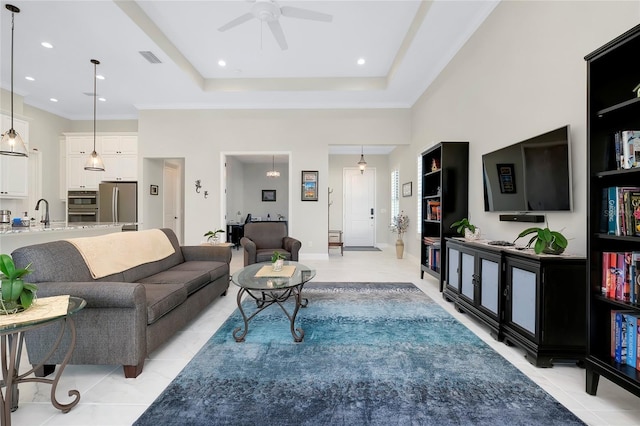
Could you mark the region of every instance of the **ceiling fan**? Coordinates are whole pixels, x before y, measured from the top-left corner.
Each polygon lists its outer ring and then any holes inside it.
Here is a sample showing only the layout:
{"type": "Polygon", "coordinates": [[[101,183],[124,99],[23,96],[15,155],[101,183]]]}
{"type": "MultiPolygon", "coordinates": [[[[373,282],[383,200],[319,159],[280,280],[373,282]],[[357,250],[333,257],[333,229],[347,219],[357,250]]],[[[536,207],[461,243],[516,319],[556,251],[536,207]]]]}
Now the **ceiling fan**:
{"type": "Polygon", "coordinates": [[[306,9],[289,6],[280,6],[273,0],[256,0],[252,7],[251,12],[246,13],[232,20],[218,29],[219,31],[223,32],[235,27],[254,18],[268,25],[274,37],[282,50],[286,50],[288,46],[286,39],[279,21],[280,16],[326,22],[332,22],[332,15],[306,9]]]}

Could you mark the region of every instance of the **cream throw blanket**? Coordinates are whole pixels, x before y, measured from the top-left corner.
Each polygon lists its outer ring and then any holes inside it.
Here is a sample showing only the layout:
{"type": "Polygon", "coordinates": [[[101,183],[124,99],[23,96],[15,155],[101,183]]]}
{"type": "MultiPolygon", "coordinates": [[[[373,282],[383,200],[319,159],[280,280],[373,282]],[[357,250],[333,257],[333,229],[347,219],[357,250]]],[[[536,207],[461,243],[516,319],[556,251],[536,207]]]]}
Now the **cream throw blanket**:
{"type": "Polygon", "coordinates": [[[100,236],[68,239],[66,240],[75,246],[83,257],[94,279],[120,272],[142,264],[160,260],[172,255],[176,251],[165,233],[158,229],[113,233],[100,236]]]}

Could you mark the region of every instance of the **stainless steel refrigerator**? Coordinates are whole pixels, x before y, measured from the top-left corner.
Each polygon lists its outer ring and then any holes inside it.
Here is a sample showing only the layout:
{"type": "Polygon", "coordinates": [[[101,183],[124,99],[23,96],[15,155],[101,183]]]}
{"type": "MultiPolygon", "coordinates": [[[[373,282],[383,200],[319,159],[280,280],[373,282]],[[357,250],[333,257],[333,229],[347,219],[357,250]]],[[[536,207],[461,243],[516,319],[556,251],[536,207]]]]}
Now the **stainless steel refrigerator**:
{"type": "MultiPolygon", "coordinates": [[[[137,205],[137,182],[108,182],[104,181],[99,184],[99,203],[98,207],[99,211],[99,222],[126,223],[137,223],[137,216],[138,212],[137,205]]],[[[137,225],[124,225],[123,231],[137,230],[137,225]]]]}

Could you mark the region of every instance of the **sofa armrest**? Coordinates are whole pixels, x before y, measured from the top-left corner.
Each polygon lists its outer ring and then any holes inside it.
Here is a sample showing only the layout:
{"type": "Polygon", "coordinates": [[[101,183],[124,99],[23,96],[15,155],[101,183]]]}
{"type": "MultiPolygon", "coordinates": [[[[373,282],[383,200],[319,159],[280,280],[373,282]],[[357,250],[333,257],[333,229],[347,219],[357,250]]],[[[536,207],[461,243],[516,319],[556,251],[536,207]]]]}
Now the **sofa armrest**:
{"type": "Polygon", "coordinates": [[[229,264],[231,261],[232,256],[231,247],[208,245],[204,245],[200,246],[181,246],[182,253],[185,261],[217,261],[229,264]]]}
{"type": "Polygon", "coordinates": [[[256,263],[257,259],[257,248],[255,242],[247,237],[241,237],[240,243],[244,250],[244,266],[256,263]]]}
{"type": "Polygon", "coordinates": [[[146,293],[143,285],[138,283],[110,282],[41,282],[36,284],[38,286],[37,297],[44,297],[60,295],[69,295],[83,298],[87,303],[87,308],[131,308],[140,309],[144,312],[146,318],[146,293]]]}
{"type": "Polygon", "coordinates": [[[301,248],[301,241],[291,237],[283,237],[283,248],[291,253],[291,261],[298,261],[298,255],[301,248]]]}

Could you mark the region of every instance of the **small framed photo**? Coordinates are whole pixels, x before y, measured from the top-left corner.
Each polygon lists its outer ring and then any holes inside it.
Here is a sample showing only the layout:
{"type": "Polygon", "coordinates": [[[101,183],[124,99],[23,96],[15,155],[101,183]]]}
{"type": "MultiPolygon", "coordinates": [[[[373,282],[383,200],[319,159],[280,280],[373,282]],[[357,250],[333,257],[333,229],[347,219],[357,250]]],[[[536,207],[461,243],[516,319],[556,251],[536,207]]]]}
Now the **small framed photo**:
{"type": "Polygon", "coordinates": [[[302,180],[301,197],[301,201],[318,201],[318,171],[302,171],[302,180]]]}
{"type": "Polygon", "coordinates": [[[408,197],[412,196],[412,182],[407,182],[402,185],[402,196],[404,197],[408,197]]]}
{"type": "Polygon", "coordinates": [[[276,190],[262,190],[262,201],[265,202],[275,202],[276,200],[276,190]]]}
{"type": "Polygon", "coordinates": [[[150,195],[158,195],[159,193],[159,189],[158,185],[150,185],[150,195]]]}

